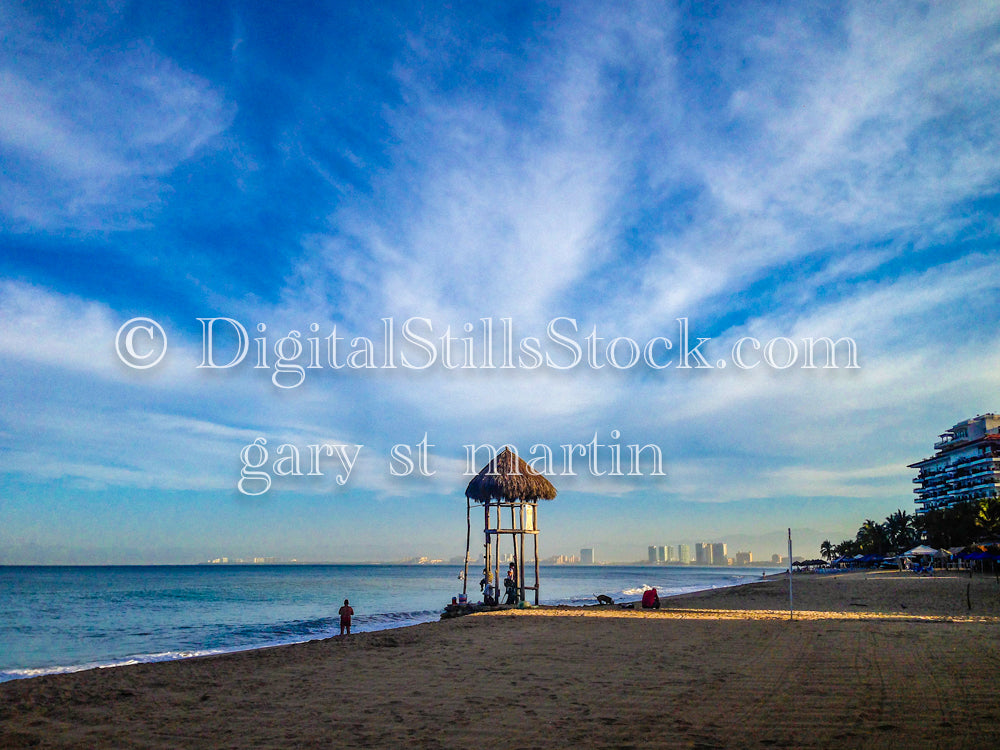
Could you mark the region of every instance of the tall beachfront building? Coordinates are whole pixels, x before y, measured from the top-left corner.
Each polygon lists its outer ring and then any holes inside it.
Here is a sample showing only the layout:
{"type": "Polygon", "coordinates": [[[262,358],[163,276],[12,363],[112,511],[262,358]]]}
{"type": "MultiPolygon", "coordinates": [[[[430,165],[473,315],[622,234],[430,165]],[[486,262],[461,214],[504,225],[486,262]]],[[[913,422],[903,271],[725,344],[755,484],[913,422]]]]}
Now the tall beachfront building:
{"type": "Polygon", "coordinates": [[[664,545],[650,545],[648,548],[648,562],[652,564],[659,563],[673,561],[672,548],[664,545]]]}
{"type": "Polygon", "coordinates": [[[690,545],[686,544],[678,544],[678,558],[680,563],[689,564],[692,560],[691,556],[690,545]]]}
{"type": "Polygon", "coordinates": [[[711,543],[695,543],[695,554],[696,564],[701,565],[713,565],[712,551],[712,547],[711,543]]]}
{"type": "Polygon", "coordinates": [[[721,542],[712,544],[712,565],[723,566],[728,565],[727,544],[721,542]]]}
{"type": "Polygon", "coordinates": [[[591,565],[595,564],[595,554],[593,548],[582,548],[580,551],[580,563],[586,565],[591,565]]]}
{"type": "Polygon", "coordinates": [[[908,466],[919,471],[913,482],[920,484],[914,491],[916,495],[917,513],[924,513],[930,510],[950,507],[962,502],[978,500],[1000,492],[1000,417],[991,412],[960,422],[940,435],[934,446],[936,455],[908,466]]]}

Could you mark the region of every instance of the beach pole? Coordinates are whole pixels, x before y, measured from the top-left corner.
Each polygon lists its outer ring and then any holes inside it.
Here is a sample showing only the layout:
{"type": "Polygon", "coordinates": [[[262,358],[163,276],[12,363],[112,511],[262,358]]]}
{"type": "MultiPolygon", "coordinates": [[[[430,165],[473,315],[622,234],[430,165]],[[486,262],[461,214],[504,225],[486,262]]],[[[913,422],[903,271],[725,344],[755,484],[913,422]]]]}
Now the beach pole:
{"type": "Polygon", "coordinates": [[[789,593],[789,599],[790,621],[794,618],[793,598],[792,581],[792,541],[790,528],[788,528],[788,571],[789,593]]]}

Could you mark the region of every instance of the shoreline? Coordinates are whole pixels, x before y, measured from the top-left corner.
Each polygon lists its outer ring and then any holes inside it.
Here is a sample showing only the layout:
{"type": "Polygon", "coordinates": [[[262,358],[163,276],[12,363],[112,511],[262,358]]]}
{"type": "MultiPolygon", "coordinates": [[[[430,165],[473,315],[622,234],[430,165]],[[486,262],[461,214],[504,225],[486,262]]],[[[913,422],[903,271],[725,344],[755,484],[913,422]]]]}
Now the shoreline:
{"type": "MultiPolygon", "coordinates": [[[[34,667],[15,667],[0,671],[0,686],[9,682],[104,669],[186,660],[288,646],[340,637],[334,634],[326,637],[310,636],[251,644],[189,649],[180,648],[99,659],[73,664],[63,664],[34,667]]],[[[369,615],[357,619],[368,620],[364,630],[355,630],[355,634],[403,629],[423,624],[438,622],[446,608],[443,604],[439,609],[427,611],[427,617],[413,618],[414,612],[397,612],[369,615]],[[396,616],[403,616],[403,625],[393,621],[396,616]]],[[[761,579],[723,586],[716,585],[670,596],[680,596],[694,593],[709,592],[737,586],[759,583],[761,579]]],[[[759,568],[737,568],[732,572],[749,575],[759,568]]],[[[38,567],[152,567],[148,566],[33,566],[38,567]]],[[[575,607],[591,606],[584,604],[536,605],[542,607],[558,606],[575,607]]],[[[702,566],[698,569],[721,571],[731,569],[702,566]]],[[[637,567],[659,568],[663,566],[636,566],[637,567]]],[[[266,567],[262,564],[248,567],[266,567]]],[[[270,566],[275,567],[283,564],[277,563],[270,566]]]]}
{"type": "MultiPolygon", "coordinates": [[[[250,645],[198,650],[188,653],[182,651],[132,655],[100,662],[32,668],[15,668],[5,673],[28,672],[32,674],[10,676],[0,680],[0,684],[54,676],[140,665],[183,661],[285,647],[337,639],[340,635],[332,635],[325,638],[307,638],[250,645]]],[[[663,596],[659,612],[670,612],[679,616],[708,618],[713,616],[727,619],[749,617],[784,620],[788,616],[787,591],[773,595],[772,599],[784,595],[787,601],[783,610],[776,604],[770,611],[751,614],[730,608],[698,609],[687,605],[706,597],[721,601],[726,592],[787,579],[787,569],[765,574],[758,579],[730,585],[713,587],[663,596]]],[[[523,610],[508,606],[482,610],[469,614],[523,614],[560,612],[568,615],[600,613],[602,617],[617,611],[653,614],[658,610],[642,610],[640,599],[619,601],[612,605],[588,604],[553,604],[531,605],[523,610]]],[[[401,630],[439,622],[441,618],[439,612],[437,617],[405,624],[387,624],[360,631],[355,631],[354,635],[401,630]]],[[[824,573],[825,577],[889,575],[897,574],[895,570],[844,570],[824,573]]],[[[905,619],[935,619],[931,615],[918,618],[914,614],[897,614],[893,617],[905,619]]],[[[796,613],[810,619],[825,619],[812,610],[807,616],[802,610],[796,613]]],[[[816,574],[795,572],[793,576],[793,589],[797,580],[816,574]]],[[[859,611],[853,619],[860,619],[865,614],[859,611]]],[[[911,574],[903,573],[902,578],[909,578],[911,574]]]]}
{"type": "MultiPolygon", "coordinates": [[[[325,638],[307,638],[277,641],[251,645],[221,647],[214,649],[209,648],[190,651],[164,652],[148,654],[139,654],[118,658],[110,658],[106,661],[32,668],[16,668],[1,671],[9,677],[0,677],[0,686],[15,681],[31,680],[45,677],[132,666],[140,664],[155,664],[227,655],[265,649],[279,648],[317,641],[329,640],[340,636],[332,635],[325,638]],[[32,672],[33,674],[18,675],[17,672],[32,672]]],[[[399,630],[439,621],[436,617],[402,624],[391,623],[383,625],[378,624],[362,631],[355,631],[355,634],[383,632],[389,630],[399,630]]]]}
{"type": "Polygon", "coordinates": [[[784,577],[663,599],[662,610],[629,610],[607,605],[499,610],[413,626],[228,654],[39,677],[0,684],[0,746],[197,748],[234,747],[449,747],[495,743],[523,746],[652,747],[899,747],[919,741],[931,746],[982,747],[1000,741],[1000,706],[989,698],[988,677],[1000,662],[1000,590],[993,577],[860,572],[795,576],[793,584],[804,615],[791,621],[773,603],[788,596],[784,577]]]}

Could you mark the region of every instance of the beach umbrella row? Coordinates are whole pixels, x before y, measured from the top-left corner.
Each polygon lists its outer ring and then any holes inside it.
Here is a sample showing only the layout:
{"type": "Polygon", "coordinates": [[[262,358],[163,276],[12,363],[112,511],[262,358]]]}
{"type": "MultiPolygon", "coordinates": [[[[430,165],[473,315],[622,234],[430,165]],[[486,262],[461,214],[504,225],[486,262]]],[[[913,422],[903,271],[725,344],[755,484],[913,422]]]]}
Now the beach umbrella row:
{"type": "Polygon", "coordinates": [[[1000,554],[983,551],[975,552],[964,553],[959,555],[960,559],[969,561],[982,560],[1000,561],[1000,554]]]}

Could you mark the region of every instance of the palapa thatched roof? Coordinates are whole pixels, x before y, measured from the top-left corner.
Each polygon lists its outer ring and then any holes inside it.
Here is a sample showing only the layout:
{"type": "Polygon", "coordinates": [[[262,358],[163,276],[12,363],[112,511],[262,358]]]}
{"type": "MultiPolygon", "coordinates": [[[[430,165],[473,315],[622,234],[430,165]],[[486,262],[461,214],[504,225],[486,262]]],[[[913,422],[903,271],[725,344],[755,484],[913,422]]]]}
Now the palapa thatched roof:
{"type": "Polygon", "coordinates": [[[557,492],[553,485],[541,474],[532,469],[526,462],[506,447],[498,455],[486,464],[469,483],[465,493],[466,497],[481,503],[496,499],[512,501],[516,500],[534,502],[540,499],[550,500],[556,497],[557,492]]]}

